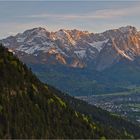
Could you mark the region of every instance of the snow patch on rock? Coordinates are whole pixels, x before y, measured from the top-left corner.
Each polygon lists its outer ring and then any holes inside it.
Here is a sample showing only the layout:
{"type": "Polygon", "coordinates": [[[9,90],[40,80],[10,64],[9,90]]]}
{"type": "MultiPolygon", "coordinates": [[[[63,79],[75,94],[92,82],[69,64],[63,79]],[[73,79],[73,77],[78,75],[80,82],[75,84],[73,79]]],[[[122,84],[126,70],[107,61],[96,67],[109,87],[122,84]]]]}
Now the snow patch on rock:
{"type": "Polygon", "coordinates": [[[103,41],[101,41],[90,43],[88,43],[89,45],[95,48],[100,52],[102,50],[104,45],[103,44],[108,42],[109,39],[103,41]]]}
{"type": "Polygon", "coordinates": [[[74,52],[78,57],[82,58],[86,57],[86,50],[77,50],[79,51],[74,51],[74,52]]]}

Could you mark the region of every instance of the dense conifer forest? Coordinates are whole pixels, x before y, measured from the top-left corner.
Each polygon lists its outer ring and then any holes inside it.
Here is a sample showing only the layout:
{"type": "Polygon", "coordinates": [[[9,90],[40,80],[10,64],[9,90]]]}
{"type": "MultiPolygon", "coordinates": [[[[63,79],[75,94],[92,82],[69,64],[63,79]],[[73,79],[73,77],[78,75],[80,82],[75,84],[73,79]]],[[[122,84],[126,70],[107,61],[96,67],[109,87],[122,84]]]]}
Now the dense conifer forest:
{"type": "Polygon", "coordinates": [[[0,45],[0,138],[49,138],[94,138],[98,139],[113,138],[140,138],[140,127],[137,125],[123,119],[119,117],[115,117],[107,112],[97,108],[93,106],[90,106],[82,101],[77,100],[71,97],[64,94],[52,87],[41,82],[37,78],[32,72],[31,69],[29,70],[26,65],[21,62],[7,49],[0,45]]]}

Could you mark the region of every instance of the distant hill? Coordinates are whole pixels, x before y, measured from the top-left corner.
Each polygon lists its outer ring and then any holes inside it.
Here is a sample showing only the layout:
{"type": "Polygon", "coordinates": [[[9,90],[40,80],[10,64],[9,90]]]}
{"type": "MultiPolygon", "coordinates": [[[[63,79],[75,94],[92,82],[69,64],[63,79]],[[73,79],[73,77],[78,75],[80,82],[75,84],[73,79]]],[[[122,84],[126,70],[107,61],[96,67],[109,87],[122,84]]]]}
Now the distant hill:
{"type": "MultiPolygon", "coordinates": [[[[110,115],[106,112],[96,108],[95,115],[92,116],[93,113],[87,113],[84,108],[82,110],[83,103],[78,104],[83,101],[75,100],[71,100],[71,97],[67,100],[60,92],[53,88],[40,82],[32,72],[21,62],[10,52],[1,45],[0,48],[0,138],[6,138],[4,139],[13,138],[140,138],[139,131],[140,131],[140,127],[131,123],[120,118],[115,117],[115,119],[110,115]],[[122,129],[120,129],[120,123],[116,127],[113,122],[117,125],[118,120],[120,122],[122,123],[122,129]],[[76,106],[72,105],[73,101],[76,106]],[[81,106],[81,109],[76,107],[81,106]],[[91,115],[91,117],[86,115],[91,115]],[[95,116],[97,115],[97,119],[95,116]]],[[[89,106],[86,105],[87,111],[89,106]]]]}

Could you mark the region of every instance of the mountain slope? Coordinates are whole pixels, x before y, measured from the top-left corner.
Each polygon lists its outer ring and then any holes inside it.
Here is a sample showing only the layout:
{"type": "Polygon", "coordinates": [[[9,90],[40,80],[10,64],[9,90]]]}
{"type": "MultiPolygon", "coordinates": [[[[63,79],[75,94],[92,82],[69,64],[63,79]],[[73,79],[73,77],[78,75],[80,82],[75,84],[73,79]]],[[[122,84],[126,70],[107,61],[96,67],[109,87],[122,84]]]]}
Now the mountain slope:
{"type": "Polygon", "coordinates": [[[5,49],[0,46],[0,138],[96,138],[100,137],[98,131],[96,134],[92,128],[95,124],[88,122],[88,119],[77,112],[73,111],[65,102],[58,97],[50,90],[49,90],[47,86],[43,84],[33,75],[31,71],[28,70],[26,66],[21,63],[21,62],[5,49]]]}
{"type": "Polygon", "coordinates": [[[113,131],[117,132],[118,130],[122,132],[125,130],[131,133],[132,132],[139,137],[139,131],[140,131],[138,126],[137,125],[137,124],[132,123],[125,118],[122,118],[118,115],[113,114],[99,108],[95,106],[91,105],[84,101],[77,99],[59,91],[60,90],[57,90],[52,87],[50,87],[56,94],[57,95],[61,98],[68,102],[68,103],[71,107],[77,111],[86,115],[89,115],[99,126],[107,128],[105,129],[104,130],[104,134],[105,132],[107,136],[109,131],[113,136],[114,132],[113,131]],[[134,126],[133,130],[132,127],[132,126],[134,126]]]}
{"type": "MultiPolygon", "coordinates": [[[[109,127],[107,126],[110,131],[106,133],[106,127],[101,125],[93,121],[88,117],[77,112],[73,110],[71,105],[67,102],[63,101],[66,99],[62,99],[56,94],[61,94],[56,90],[40,82],[24,64],[20,62],[20,61],[4,48],[0,45],[0,137],[3,138],[104,138],[134,138],[138,138],[140,137],[136,132],[128,131],[125,127],[123,131],[115,128],[109,127]]],[[[135,129],[139,130],[140,128],[128,122],[128,125],[130,125],[131,129],[135,129]]]]}

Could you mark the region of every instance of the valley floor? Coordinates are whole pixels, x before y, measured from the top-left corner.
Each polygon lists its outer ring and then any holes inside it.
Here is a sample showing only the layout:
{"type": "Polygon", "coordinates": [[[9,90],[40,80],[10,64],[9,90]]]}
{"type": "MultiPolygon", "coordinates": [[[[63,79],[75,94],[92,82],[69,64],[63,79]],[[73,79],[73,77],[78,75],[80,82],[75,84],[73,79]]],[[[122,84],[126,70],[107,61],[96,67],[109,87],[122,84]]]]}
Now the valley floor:
{"type": "Polygon", "coordinates": [[[89,103],[90,104],[98,106],[96,107],[101,107],[101,108],[113,113],[116,115],[117,114],[127,118],[132,121],[140,123],[140,94],[138,93],[130,93],[132,94],[125,92],[120,92],[122,93],[106,94],[99,95],[83,96],[78,96],[75,98],[81,99],[89,103]]]}

